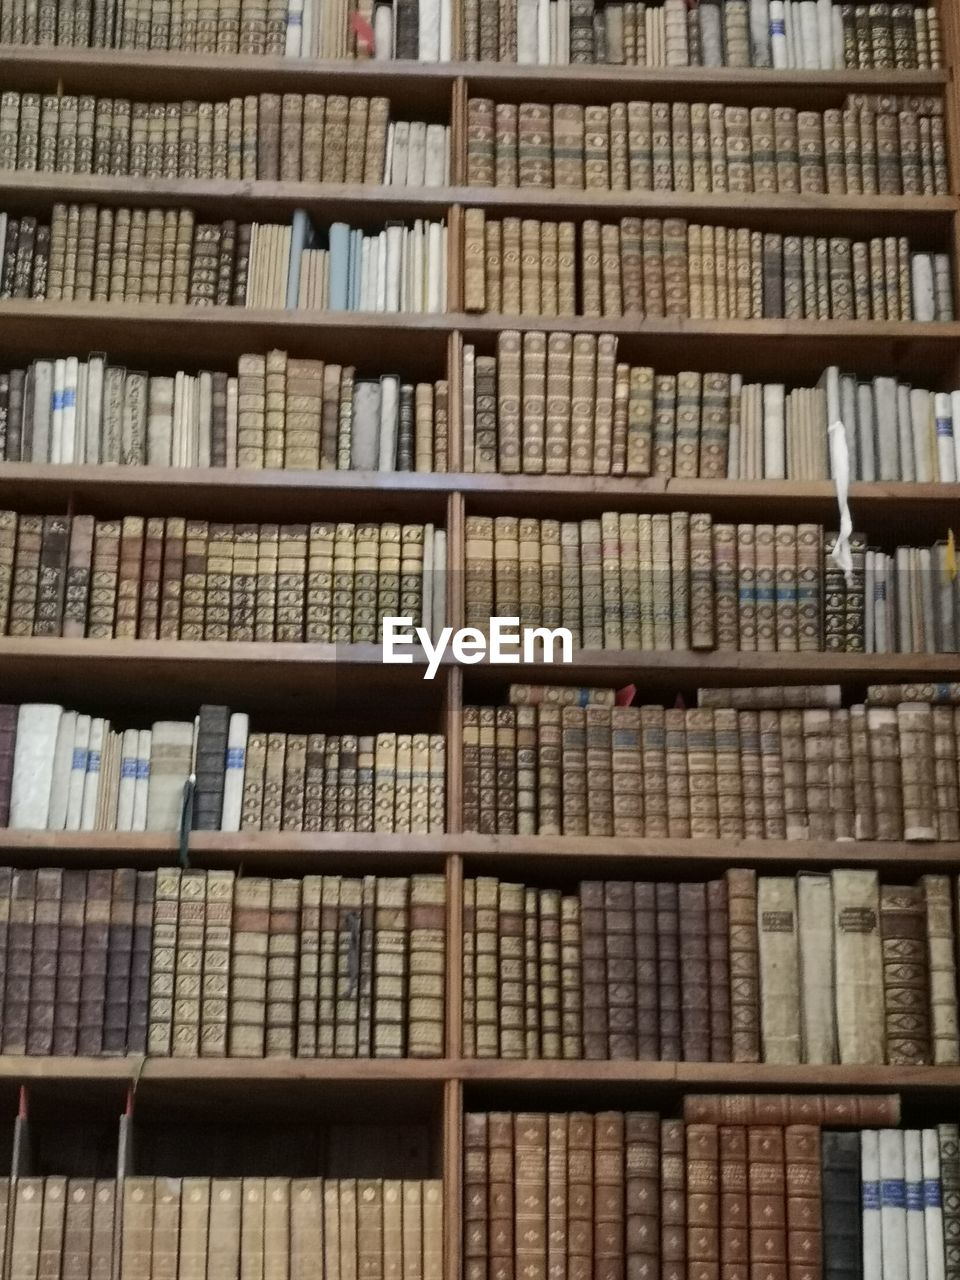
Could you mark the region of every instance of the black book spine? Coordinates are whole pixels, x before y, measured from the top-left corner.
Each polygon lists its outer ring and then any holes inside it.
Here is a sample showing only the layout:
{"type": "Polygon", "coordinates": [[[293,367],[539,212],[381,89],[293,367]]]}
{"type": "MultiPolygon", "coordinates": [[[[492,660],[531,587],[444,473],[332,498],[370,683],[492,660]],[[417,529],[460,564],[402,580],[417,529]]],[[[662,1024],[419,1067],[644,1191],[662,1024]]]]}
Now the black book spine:
{"type": "Polygon", "coordinates": [[[196,783],[193,820],[193,830],[219,831],[221,823],[227,739],[230,711],[226,706],[204,704],[200,710],[196,757],[196,783]]]}
{"type": "Polygon", "coordinates": [[[822,1179],[824,1280],[860,1280],[862,1273],[861,1203],[860,1168],[860,1140],[858,1132],[840,1132],[824,1131],[822,1143],[822,1179]]]}

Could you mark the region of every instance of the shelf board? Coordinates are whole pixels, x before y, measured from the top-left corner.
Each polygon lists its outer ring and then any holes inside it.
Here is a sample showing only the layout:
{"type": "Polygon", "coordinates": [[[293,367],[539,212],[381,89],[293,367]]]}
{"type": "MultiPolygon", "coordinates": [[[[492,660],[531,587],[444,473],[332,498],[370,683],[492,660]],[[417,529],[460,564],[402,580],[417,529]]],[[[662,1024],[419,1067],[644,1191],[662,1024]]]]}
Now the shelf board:
{"type": "Polygon", "coordinates": [[[779,1065],[773,1064],[559,1060],[427,1059],[210,1059],[131,1057],[107,1058],[24,1057],[1,1056],[0,1082],[135,1082],[137,1089],[154,1086],[180,1087],[204,1085],[289,1086],[296,1085],[424,1085],[457,1079],[468,1085],[562,1084],[572,1086],[632,1084],[679,1088],[689,1091],[720,1089],[874,1091],[888,1092],[957,1090],[960,1086],[960,1066],[779,1065]]]}
{"type": "MultiPolygon", "coordinates": [[[[777,840],[485,835],[477,833],[414,834],[340,832],[191,832],[189,843],[190,860],[197,866],[260,869],[340,870],[369,867],[383,858],[411,869],[442,869],[449,855],[462,855],[467,874],[485,873],[498,867],[520,869],[526,874],[564,878],[595,873],[601,864],[613,867],[656,865],[657,872],[709,871],[734,865],[765,867],[861,865],[883,869],[901,868],[905,862],[928,869],[953,870],[960,868],[960,842],[777,840]]],[[[177,859],[179,840],[173,832],[76,832],[26,831],[0,828],[0,860],[19,865],[48,865],[51,860],[112,866],[121,863],[143,867],[166,865],[177,859]]]]}
{"type": "Polygon", "coordinates": [[[220,179],[158,178],[0,170],[5,207],[15,212],[44,210],[54,202],[71,199],[113,206],[129,204],[171,206],[186,204],[204,216],[288,219],[294,209],[302,206],[323,221],[360,218],[372,224],[391,218],[444,218],[454,204],[483,208],[489,216],[530,215],[607,217],[638,216],[672,216],[739,226],[746,220],[761,220],[765,228],[798,231],[835,229],[852,235],[903,234],[921,228],[945,232],[958,203],[952,196],[916,196],[700,193],[632,190],[623,192],[557,188],[415,187],[220,179]]]}
{"type": "Polygon", "coordinates": [[[624,98],[625,90],[669,100],[707,93],[729,102],[764,102],[764,94],[783,105],[838,104],[846,93],[938,93],[949,83],[947,71],[834,70],[782,70],[743,68],[681,68],[590,65],[544,66],[490,63],[424,63],[407,61],[327,60],[104,49],[47,48],[0,45],[0,80],[13,89],[52,90],[60,79],[66,92],[142,94],[143,76],[148,73],[156,93],[182,96],[184,75],[196,77],[208,93],[232,95],[254,91],[313,91],[319,83],[331,93],[385,93],[414,102],[445,102],[457,78],[466,78],[471,93],[510,98],[536,90],[546,99],[594,94],[598,102],[624,98]]]}
{"type": "MultiPolygon", "coordinates": [[[[240,518],[254,501],[260,514],[275,511],[278,517],[312,519],[319,499],[326,515],[347,519],[373,502],[385,520],[397,514],[444,521],[449,494],[462,493],[471,514],[538,514],[544,503],[568,516],[596,514],[609,506],[653,512],[683,510],[693,503],[721,518],[753,517],[765,503],[784,503],[797,519],[831,520],[836,517],[836,492],[832,481],[784,481],[592,476],[236,469],[0,462],[0,504],[46,511],[72,502],[78,508],[147,515],[179,514],[207,518],[240,518]]],[[[939,533],[955,514],[960,488],[957,483],[863,482],[850,485],[850,500],[863,523],[876,533],[878,524],[925,521],[939,533]]]]}
{"type": "Polygon", "coordinates": [[[355,365],[359,351],[374,349],[379,368],[398,365],[407,376],[442,376],[450,334],[459,332],[481,350],[494,350],[497,334],[504,329],[611,333],[618,337],[620,358],[668,368],[713,367],[781,380],[797,375],[818,377],[842,349],[847,365],[917,378],[950,375],[960,337],[960,322],[919,324],[907,322],[759,320],[641,319],[634,317],[543,317],[449,312],[437,315],[288,311],[232,307],[0,300],[0,341],[9,359],[76,354],[78,350],[107,350],[112,360],[126,360],[137,368],[150,363],[153,372],[211,367],[211,362],[236,359],[242,353],[281,347],[293,356],[312,356],[355,365]]]}

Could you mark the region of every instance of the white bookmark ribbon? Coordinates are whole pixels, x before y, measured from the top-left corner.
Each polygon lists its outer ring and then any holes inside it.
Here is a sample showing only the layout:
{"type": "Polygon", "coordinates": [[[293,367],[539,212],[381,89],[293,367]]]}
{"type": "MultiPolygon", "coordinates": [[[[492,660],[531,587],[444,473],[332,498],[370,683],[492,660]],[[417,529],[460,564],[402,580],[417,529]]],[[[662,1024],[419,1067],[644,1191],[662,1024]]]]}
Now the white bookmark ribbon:
{"type": "Polygon", "coordinates": [[[828,427],[828,435],[831,463],[839,512],[839,532],[831,556],[834,562],[844,573],[847,585],[850,585],[853,565],[850,547],[850,538],[853,531],[853,525],[848,503],[850,472],[849,452],[844,424],[840,421],[835,421],[828,427]]]}

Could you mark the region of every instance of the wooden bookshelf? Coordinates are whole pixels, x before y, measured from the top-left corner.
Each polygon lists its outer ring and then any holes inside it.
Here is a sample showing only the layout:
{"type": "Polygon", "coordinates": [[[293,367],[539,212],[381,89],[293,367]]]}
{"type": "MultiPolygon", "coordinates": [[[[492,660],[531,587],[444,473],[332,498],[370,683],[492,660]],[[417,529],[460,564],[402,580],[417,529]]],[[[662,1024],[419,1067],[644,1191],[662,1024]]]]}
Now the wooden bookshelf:
{"type": "MultiPolygon", "coordinates": [[[[704,510],[726,520],[834,520],[837,501],[832,483],[462,474],[459,360],[464,342],[489,355],[502,329],[615,333],[621,358],[673,371],[692,367],[814,382],[827,365],[902,377],[942,391],[960,385],[960,318],[954,323],[743,321],[478,315],[464,313],[460,274],[464,207],[481,207],[491,216],[675,216],[726,225],[856,236],[906,234],[921,248],[951,248],[960,309],[960,95],[955,72],[791,71],[345,62],[169,53],[0,46],[0,81],[5,89],[165,98],[316,91],[387,96],[401,113],[452,125],[451,184],[431,189],[0,172],[0,206],[16,212],[48,213],[53,201],[189,206],[209,218],[288,217],[295,208],[372,227],[390,218],[444,218],[449,228],[449,291],[444,315],[340,314],[126,304],[0,301],[0,343],[8,363],[93,350],[154,373],[224,367],[243,353],[273,349],[450,382],[451,471],[447,474],[211,470],[0,464],[0,505],[24,510],[195,516],[216,519],[417,519],[442,523],[449,533],[448,622],[463,622],[463,521],[466,513],[588,517],[612,507],[647,512],[704,510]],[[484,189],[466,186],[466,98],[611,103],[632,97],[821,109],[839,106],[848,93],[944,94],[947,105],[951,195],[935,197],[756,195],[484,189]]],[[[353,722],[364,715],[447,733],[447,828],[445,835],[264,832],[190,833],[190,865],[274,874],[444,872],[448,888],[445,1057],[413,1060],[40,1058],[0,1056],[0,1097],[12,1107],[19,1087],[66,1115],[78,1096],[119,1115],[129,1087],[145,1114],[244,1115],[251,1105],[272,1114],[344,1112],[374,1122],[400,1114],[426,1118],[437,1139],[445,1199],[445,1280],[461,1277],[461,1130],[464,1105],[590,1107],[645,1097],[672,1102],[689,1090],[901,1091],[919,1106],[955,1107],[960,1067],[778,1066],[772,1064],[479,1060],[461,1056],[462,900],[463,876],[510,874],[542,886],[601,876],[697,878],[739,865],[770,871],[874,866],[889,883],[935,871],[960,874],[960,843],[636,839],[483,835],[463,831],[460,710],[466,702],[499,698],[510,681],[624,685],[658,697],[710,685],[838,683],[858,697],[869,682],[960,679],[960,655],[583,651],[569,667],[455,667],[448,657],[434,682],[424,682],[422,654],[409,666],[383,666],[379,646],[0,638],[0,700],[94,700],[112,709],[191,715],[202,700],[223,701],[280,728],[353,722]]],[[[180,846],[174,834],[0,831],[0,861],[12,866],[155,867],[175,864],[180,846]]],[[[882,482],[851,487],[854,522],[891,544],[906,531],[934,539],[957,518],[960,485],[882,482]]],[[[955,0],[939,0],[946,58],[960,68],[960,17],[955,0]]]]}

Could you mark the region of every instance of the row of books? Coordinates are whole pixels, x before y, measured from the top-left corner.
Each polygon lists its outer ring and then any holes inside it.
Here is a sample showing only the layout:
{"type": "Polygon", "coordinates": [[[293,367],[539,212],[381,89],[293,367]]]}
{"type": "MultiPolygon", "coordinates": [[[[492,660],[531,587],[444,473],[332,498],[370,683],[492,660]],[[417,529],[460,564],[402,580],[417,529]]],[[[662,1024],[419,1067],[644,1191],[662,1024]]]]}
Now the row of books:
{"type": "Polygon", "coordinates": [[[13,1275],[42,1274],[50,1277],[73,1276],[75,1280],[160,1280],[165,1276],[186,1280],[192,1269],[248,1275],[252,1268],[301,1280],[308,1274],[381,1277],[389,1273],[399,1280],[441,1280],[443,1252],[443,1192],[441,1180],[412,1179],[289,1177],[127,1176],[122,1181],[51,1175],[0,1180],[0,1209],[4,1216],[4,1258],[13,1275]]]}
{"type": "Polygon", "coordinates": [[[439,832],[445,829],[445,742],[442,734],[384,732],[373,734],[250,732],[249,716],[221,705],[204,704],[193,721],[157,721],[148,728],[114,729],[109,719],[65,709],[57,704],[0,705],[0,728],[6,748],[0,775],[0,822],[16,830],[174,831],[184,829],[226,831],[238,830],[439,832]]]}
{"type": "Polygon", "coordinates": [[[305,213],[298,211],[289,224],[197,223],[192,209],[124,208],[56,204],[49,226],[28,215],[18,219],[0,212],[0,243],[4,244],[0,297],[106,302],[134,302],[346,310],[443,312],[446,308],[447,245],[443,222],[390,223],[383,231],[369,235],[338,221],[323,233],[328,247],[319,249],[317,235],[305,213]]]}
{"type": "Polygon", "coordinates": [[[329,523],[282,525],[226,524],[175,517],[96,519],[92,516],[34,516],[0,512],[0,634],[85,636],[99,638],[221,639],[343,643],[380,640],[380,617],[410,615],[431,630],[446,617],[446,533],[429,525],[329,523]]]}
{"type": "Polygon", "coordinates": [[[956,888],[946,876],[924,876],[917,885],[879,885],[876,871],[838,869],[828,873],[757,877],[756,872],[734,868],[710,882],[586,881],[567,892],[482,877],[464,882],[463,1004],[465,1057],[498,1058],[920,1065],[960,1061],[953,900],[956,888]]]}
{"type": "Polygon", "coordinates": [[[945,321],[954,316],[949,254],[914,252],[904,236],[855,242],[845,237],[803,236],[691,224],[682,219],[625,217],[618,224],[551,222],[528,218],[488,219],[483,210],[468,208],[464,220],[464,310],[508,314],[758,319],[762,318],[945,321]]]}
{"type": "MultiPolygon", "coordinates": [[[[960,392],[934,392],[883,376],[861,381],[831,365],[814,387],[793,387],[780,383],[745,383],[742,375],[688,370],[671,375],[618,361],[616,336],[505,330],[497,336],[495,356],[478,355],[474,344],[464,344],[462,363],[464,472],[812,480],[833,477],[828,426],[843,421],[851,479],[954,482],[960,473],[960,392]]],[[[368,378],[347,365],[290,357],[282,350],[239,356],[235,373],[211,371],[157,375],[110,364],[104,354],[39,360],[0,375],[0,459],[14,461],[170,466],[448,472],[448,381],[406,383],[396,373],[368,378]]]]}
{"type": "Polygon", "coordinates": [[[443,875],[350,878],[336,875],[270,879],[221,871],[161,868],[157,871],[44,869],[0,870],[0,901],[5,930],[2,1038],[4,1055],[88,1055],[136,1053],[180,1057],[441,1057],[444,1043],[445,883],[443,875]]]}
{"type": "Polygon", "coordinates": [[[554,703],[463,707],[463,818],[465,830],[517,834],[817,840],[956,840],[960,835],[958,764],[960,757],[960,714],[955,706],[919,700],[828,706],[820,691],[811,688],[799,704],[784,706],[781,697],[731,699],[703,689],[698,708],[554,703]]]}
{"type": "Polygon", "coordinates": [[[276,351],[239,356],[235,373],[202,371],[198,374],[157,375],[108,364],[105,354],[34,361],[30,366],[0,374],[0,457],[5,461],[171,466],[446,472],[448,468],[448,382],[408,384],[392,373],[378,378],[357,377],[355,368],[319,360],[297,359],[276,351]]]}
{"type": "Polygon", "coordinates": [[[386,185],[439,186],[449,182],[449,126],[391,119],[388,98],[314,94],[259,94],[217,102],[143,102],[117,98],[7,91],[0,95],[0,169],[64,173],[87,173],[154,178],[221,178],[386,185]]]}
{"type": "Polygon", "coordinates": [[[920,1130],[893,1127],[837,1130],[814,1123],[727,1121],[720,1096],[704,1121],[664,1119],[656,1112],[467,1112],[464,1125],[464,1254],[467,1280],[490,1280],[503,1275],[541,1274],[596,1280],[612,1274],[657,1275],[666,1280],[724,1275],[789,1276],[804,1280],[827,1276],[888,1280],[908,1275],[928,1280],[952,1274],[960,1232],[958,1126],[953,1121],[920,1130]]]}
{"type": "Polygon", "coordinates": [[[698,478],[818,480],[834,476],[828,432],[832,422],[844,423],[849,476],[855,480],[954,481],[960,473],[960,393],[932,392],[886,376],[861,381],[831,365],[814,387],[791,388],[782,383],[748,383],[738,373],[686,371],[666,373],[617,361],[617,336],[505,330],[497,335],[495,356],[480,355],[473,344],[464,344],[462,362],[463,469],[467,472],[595,475],[655,475],[698,478]]]}
{"type": "Polygon", "coordinates": [[[472,186],[704,192],[785,192],[847,194],[947,194],[948,180],[942,99],[848,95],[843,110],[799,111],[791,107],[746,107],[719,103],[630,101],[608,105],[497,103],[488,98],[469,98],[467,115],[467,182],[472,186]]]}
{"type": "MultiPolygon", "coordinates": [[[[603,63],[649,66],[715,65],[772,67],[930,69],[943,65],[937,8],[912,3],[842,4],[837,0],[749,0],[679,0],[610,2],[595,8],[594,0],[530,0],[513,10],[501,0],[466,0],[458,16],[463,30],[461,55],[469,60],[554,64],[603,63]]],[[[371,57],[448,61],[455,56],[451,0],[420,10],[402,0],[353,6],[343,0],[321,7],[316,0],[213,0],[203,4],[176,4],[171,10],[153,0],[123,5],[113,2],[92,8],[72,0],[49,0],[39,11],[25,7],[21,0],[4,0],[0,12],[0,43],[323,58],[371,57]]]]}
{"type": "Polygon", "coordinates": [[[574,648],[755,651],[956,652],[958,641],[958,582],[950,567],[949,540],[928,547],[899,547],[891,556],[870,548],[866,535],[854,534],[849,544],[854,570],[847,576],[836,560],[837,536],[816,525],[717,524],[708,513],[641,514],[609,512],[582,522],[507,516],[466,516],[465,596],[467,625],[488,629],[490,617],[519,617],[522,626],[568,629],[574,648]]]}
{"type": "Polygon", "coordinates": [[[400,222],[389,222],[383,230],[368,234],[345,223],[332,223],[326,232],[318,234],[304,214],[297,212],[291,224],[253,224],[250,243],[249,272],[243,301],[247,307],[290,308],[384,312],[442,313],[447,310],[448,240],[445,222],[417,219],[409,227],[400,222]]]}
{"type": "Polygon", "coordinates": [[[602,63],[641,66],[714,66],[822,69],[843,68],[926,69],[943,65],[940,25],[936,7],[906,3],[841,4],[838,0],[673,0],[595,4],[592,0],[528,0],[513,10],[500,0],[470,0],[463,9],[464,52],[467,60],[554,64],[602,63]]]}

